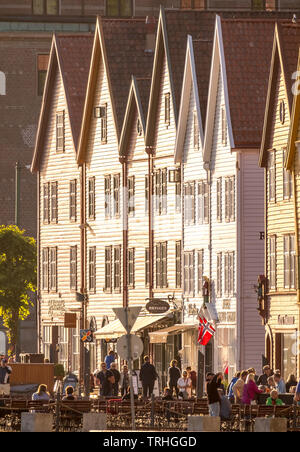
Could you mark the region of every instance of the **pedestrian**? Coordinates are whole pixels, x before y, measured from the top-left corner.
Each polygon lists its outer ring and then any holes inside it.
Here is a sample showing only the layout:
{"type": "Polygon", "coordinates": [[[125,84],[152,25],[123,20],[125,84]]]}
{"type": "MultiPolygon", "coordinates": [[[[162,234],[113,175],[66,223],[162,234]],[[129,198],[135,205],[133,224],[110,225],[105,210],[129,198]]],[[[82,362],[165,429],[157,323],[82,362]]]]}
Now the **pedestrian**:
{"type": "Polygon", "coordinates": [[[61,399],[64,401],[72,401],[76,400],[76,397],[74,395],[74,390],[73,386],[67,386],[65,390],[65,396],[61,399]]]}
{"type": "Polygon", "coordinates": [[[0,372],[0,394],[2,393],[6,395],[9,395],[10,391],[10,384],[9,386],[10,377],[12,370],[10,366],[9,367],[7,361],[6,357],[1,359],[0,372]]]}
{"type": "Polygon", "coordinates": [[[141,368],[139,376],[141,383],[142,381],[143,393],[143,398],[147,398],[148,395],[150,398],[153,392],[155,381],[158,377],[156,370],[153,364],[150,363],[150,358],[146,355],[144,358],[144,363],[141,368]]]}
{"type": "Polygon", "coordinates": [[[123,397],[127,392],[130,385],[129,378],[128,366],[124,364],[123,369],[120,375],[120,382],[121,396],[123,397]]]}
{"type": "Polygon", "coordinates": [[[229,400],[233,405],[234,402],[234,397],[233,388],[235,384],[238,380],[239,379],[241,374],[240,372],[236,372],[230,383],[228,387],[227,394],[227,396],[229,400]]]}
{"type": "Polygon", "coordinates": [[[218,390],[220,398],[220,414],[221,420],[228,420],[231,418],[231,414],[232,410],[231,404],[229,400],[224,394],[223,390],[220,387],[218,390]]]}
{"type": "Polygon", "coordinates": [[[283,401],[282,400],[278,398],[278,391],[276,390],[272,390],[270,393],[270,397],[267,399],[266,404],[268,406],[280,406],[284,405],[283,401]]]}
{"type": "Polygon", "coordinates": [[[178,367],[177,366],[177,360],[173,359],[170,364],[170,366],[168,370],[168,378],[169,390],[170,388],[172,395],[174,392],[174,388],[175,390],[177,398],[178,396],[179,390],[177,384],[178,381],[181,376],[181,373],[178,367]]]}
{"type": "Polygon", "coordinates": [[[182,377],[178,379],[177,384],[178,391],[178,396],[181,397],[185,400],[186,400],[191,397],[191,394],[192,382],[188,375],[187,371],[183,371],[182,377]]]}
{"type": "Polygon", "coordinates": [[[279,373],[275,373],[273,377],[275,384],[275,388],[279,394],[285,394],[286,392],[286,386],[284,380],[279,373]]]}
{"type": "Polygon", "coordinates": [[[112,372],[115,381],[112,386],[112,395],[114,396],[118,396],[119,392],[119,383],[121,375],[117,368],[117,364],[114,362],[112,362],[110,367],[110,371],[112,372]]]}
{"type": "Polygon", "coordinates": [[[207,384],[207,391],[208,401],[209,411],[209,415],[213,417],[216,417],[220,415],[220,396],[218,391],[220,379],[220,374],[222,378],[222,374],[218,373],[212,376],[210,372],[207,376],[208,381],[207,384]]]}
{"type": "Polygon", "coordinates": [[[247,370],[248,374],[253,373],[255,376],[255,383],[258,384],[259,377],[260,376],[256,375],[256,371],[255,368],[251,367],[253,368],[250,368],[247,370]]]}
{"type": "Polygon", "coordinates": [[[290,388],[294,386],[297,386],[297,382],[298,383],[296,378],[294,374],[290,374],[288,377],[287,381],[286,382],[286,392],[288,393],[290,392],[290,388]]]}
{"type": "Polygon", "coordinates": [[[246,405],[250,405],[254,403],[256,400],[257,395],[262,393],[262,391],[258,389],[258,388],[255,382],[255,375],[253,374],[248,374],[244,387],[243,392],[242,400],[242,404],[246,405]]]}
{"type": "Polygon", "coordinates": [[[236,404],[240,404],[242,400],[244,387],[246,379],[247,379],[248,373],[246,370],[244,370],[240,373],[240,377],[234,385],[233,388],[233,392],[235,403],[236,404]]]}
{"type": "Polygon", "coordinates": [[[110,370],[111,363],[115,361],[115,352],[112,350],[110,350],[108,354],[105,358],[104,361],[106,365],[107,370],[110,370]]]}
{"type": "Polygon", "coordinates": [[[97,383],[100,386],[99,395],[104,397],[111,396],[112,394],[112,387],[114,383],[114,377],[113,373],[109,370],[107,368],[105,363],[103,362],[101,365],[101,370],[97,375],[96,377],[97,383]]]}
{"type": "Polygon", "coordinates": [[[32,400],[35,401],[41,400],[45,401],[49,401],[50,399],[50,395],[48,391],[47,390],[47,385],[43,384],[41,384],[38,388],[37,392],[32,395],[32,400]]]}
{"type": "Polygon", "coordinates": [[[263,367],[263,374],[258,378],[257,385],[261,385],[266,386],[268,385],[268,377],[270,377],[272,373],[272,372],[269,365],[267,365],[263,367]]]}
{"type": "Polygon", "coordinates": [[[297,385],[294,398],[295,402],[297,402],[298,406],[300,406],[300,379],[297,385]]]}
{"type": "Polygon", "coordinates": [[[195,370],[192,370],[190,366],[186,367],[186,369],[188,373],[188,377],[191,379],[192,385],[192,392],[196,393],[197,379],[197,375],[195,370]]]}

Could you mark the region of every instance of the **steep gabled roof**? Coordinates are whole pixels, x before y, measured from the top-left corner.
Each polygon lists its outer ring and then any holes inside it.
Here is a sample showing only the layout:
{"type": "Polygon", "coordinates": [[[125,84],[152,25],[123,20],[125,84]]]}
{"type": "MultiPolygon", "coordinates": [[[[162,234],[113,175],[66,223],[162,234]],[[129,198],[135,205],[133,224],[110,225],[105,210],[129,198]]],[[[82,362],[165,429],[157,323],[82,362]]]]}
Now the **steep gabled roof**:
{"type": "Polygon", "coordinates": [[[292,95],[292,85],[294,82],[292,76],[296,70],[300,40],[300,26],[297,24],[278,22],[276,23],[272,57],[268,91],[266,104],[264,124],[259,163],[260,166],[265,166],[266,162],[266,153],[270,145],[270,134],[273,127],[273,113],[275,106],[277,79],[278,69],[281,68],[285,84],[286,97],[288,101],[288,111],[286,112],[290,117],[292,110],[292,104],[293,100],[292,95]]]}
{"type": "Polygon", "coordinates": [[[99,65],[102,57],[107,76],[113,111],[116,133],[119,141],[128,98],[128,92],[133,75],[137,77],[150,77],[151,75],[153,60],[153,52],[147,51],[147,39],[148,29],[144,19],[106,19],[98,17],[97,21],[92,59],[85,105],[83,120],[80,139],[78,160],[81,164],[85,158],[86,144],[89,131],[89,126],[96,85],[97,75],[99,65]]]}
{"type": "Polygon", "coordinates": [[[59,71],[62,81],[70,123],[74,148],[76,153],[78,148],[78,142],[80,130],[86,89],[93,41],[93,36],[84,34],[86,35],[65,35],[53,36],[48,69],[39,122],[36,140],[36,144],[32,164],[32,171],[38,171],[39,165],[41,159],[49,115],[49,110],[52,97],[55,78],[57,71],[59,71]]]}

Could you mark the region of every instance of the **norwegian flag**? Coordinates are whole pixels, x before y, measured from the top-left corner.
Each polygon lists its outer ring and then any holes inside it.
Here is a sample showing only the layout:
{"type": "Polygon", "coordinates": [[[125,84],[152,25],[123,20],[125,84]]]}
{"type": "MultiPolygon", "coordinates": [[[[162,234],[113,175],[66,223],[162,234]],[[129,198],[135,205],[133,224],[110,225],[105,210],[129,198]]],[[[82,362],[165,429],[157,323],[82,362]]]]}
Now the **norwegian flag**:
{"type": "Polygon", "coordinates": [[[201,345],[207,345],[210,340],[214,335],[215,334],[215,330],[213,326],[207,321],[205,317],[200,317],[199,315],[199,326],[198,330],[199,332],[198,339],[198,343],[201,345]]]}

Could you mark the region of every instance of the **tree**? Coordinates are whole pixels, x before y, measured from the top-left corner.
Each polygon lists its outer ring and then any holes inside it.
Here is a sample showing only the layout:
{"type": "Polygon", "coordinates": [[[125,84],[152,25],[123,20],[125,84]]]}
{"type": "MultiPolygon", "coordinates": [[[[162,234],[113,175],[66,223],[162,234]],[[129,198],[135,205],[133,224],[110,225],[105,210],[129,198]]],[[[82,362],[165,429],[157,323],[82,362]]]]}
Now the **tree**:
{"type": "Polygon", "coordinates": [[[33,304],[30,297],[31,293],[36,291],[37,277],[37,258],[36,243],[34,238],[25,236],[25,231],[20,229],[14,225],[9,226],[0,226],[0,317],[2,317],[4,326],[7,328],[9,341],[11,345],[11,349],[16,350],[19,334],[19,320],[24,320],[30,313],[29,309],[33,304]]]}

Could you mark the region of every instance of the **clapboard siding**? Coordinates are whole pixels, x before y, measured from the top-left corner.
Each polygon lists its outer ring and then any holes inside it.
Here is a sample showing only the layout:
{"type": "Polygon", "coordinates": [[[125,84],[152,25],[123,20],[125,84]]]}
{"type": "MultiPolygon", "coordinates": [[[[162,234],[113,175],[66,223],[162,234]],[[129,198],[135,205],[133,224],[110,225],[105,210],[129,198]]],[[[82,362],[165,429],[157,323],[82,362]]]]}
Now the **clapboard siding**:
{"type": "MultiPolygon", "coordinates": [[[[77,287],[81,286],[80,275],[80,174],[76,161],[76,152],[74,148],[65,94],[60,73],[57,69],[52,96],[51,103],[49,108],[50,112],[46,130],[44,147],[40,170],[40,198],[39,202],[40,234],[40,254],[39,259],[40,277],[42,266],[42,250],[46,247],[57,247],[57,293],[46,293],[40,286],[41,294],[41,317],[43,322],[52,320],[48,315],[48,300],[61,300],[65,302],[65,309],[78,308],[78,304],[75,300],[75,292],[70,290],[70,246],[77,246],[77,287]],[[43,185],[48,182],[58,182],[58,223],[43,224],[43,185]],[[65,151],[61,153],[56,153],[56,112],[65,110],[65,151]],[[69,201],[71,180],[77,180],[77,209],[76,222],[70,222],[70,206],[69,201]]],[[[63,323],[64,318],[60,315],[59,322],[63,323]]]]}

